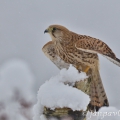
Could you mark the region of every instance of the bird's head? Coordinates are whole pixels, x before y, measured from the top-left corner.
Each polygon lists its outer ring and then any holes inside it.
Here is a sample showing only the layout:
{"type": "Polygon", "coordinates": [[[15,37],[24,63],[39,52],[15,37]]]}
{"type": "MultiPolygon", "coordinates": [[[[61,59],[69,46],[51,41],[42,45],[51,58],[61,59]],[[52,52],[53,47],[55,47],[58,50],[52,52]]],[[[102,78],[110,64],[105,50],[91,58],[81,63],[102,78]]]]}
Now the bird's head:
{"type": "Polygon", "coordinates": [[[49,33],[53,41],[54,40],[57,38],[60,38],[65,36],[69,31],[68,29],[63,26],[59,25],[51,25],[43,32],[45,33],[49,33]]]}

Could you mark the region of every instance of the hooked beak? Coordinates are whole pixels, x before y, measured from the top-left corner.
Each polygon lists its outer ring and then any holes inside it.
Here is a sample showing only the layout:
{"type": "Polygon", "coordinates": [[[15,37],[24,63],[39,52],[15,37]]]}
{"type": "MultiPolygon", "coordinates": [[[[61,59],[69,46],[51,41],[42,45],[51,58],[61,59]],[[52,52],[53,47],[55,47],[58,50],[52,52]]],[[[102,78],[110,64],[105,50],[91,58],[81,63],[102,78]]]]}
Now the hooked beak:
{"type": "Polygon", "coordinates": [[[47,28],[44,32],[44,33],[48,33],[49,32],[47,28]]]}

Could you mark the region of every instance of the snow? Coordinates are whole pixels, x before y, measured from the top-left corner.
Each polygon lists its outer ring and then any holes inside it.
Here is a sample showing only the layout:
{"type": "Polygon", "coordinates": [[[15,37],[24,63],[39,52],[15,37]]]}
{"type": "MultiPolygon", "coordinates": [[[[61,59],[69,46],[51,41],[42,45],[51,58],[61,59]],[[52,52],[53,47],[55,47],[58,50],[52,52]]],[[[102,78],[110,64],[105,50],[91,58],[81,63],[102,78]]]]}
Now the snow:
{"type": "Polygon", "coordinates": [[[77,81],[84,80],[85,78],[89,78],[87,77],[85,72],[82,72],[79,74],[77,69],[71,65],[70,66],[68,70],[67,69],[63,69],[61,70],[59,75],[57,76],[60,77],[61,77],[59,81],[64,82],[75,83],[77,81]]]}
{"type": "Polygon", "coordinates": [[[31,94],[33,85],[34,85],[34,81],[33,80],[34,78],[31,72],[26,64],[27,63],[25,63],[20,60],[11,60],[11,61],[2,66],[1,65],[0,74],[0,93],[2,96],[1,95],[0,100],[4,99],[5,100],[9,95],[9,97],[13,95],[13,91],[15,90],[17,90],[15,91],[20,90],[20,91],[22,95],[22,96],[26,97],[26,95],[28,100],[33,99],[34,99],[34,96],[31,96],[34,94],[31,94]],[[2,94],[3,92],[3,91],[7,94],[2,94]],[[4,89],[4,86],[6,86],[6,89],[4,89]]]}
{"type": "Polygon", "coordinates": [[[45,116],[46,115],[41,115],[40,118],[42,120],[47,120],[45,116]]]}
{"type": "Polygon", "coordinates": [[[119,110],[114,107],[103,107],[99,110],[100,111],[98,112],[103,114],[97,117],[99,118],[96,120],[102,120],[100,119],[105,120],[120,120],[120,110],[119,110]]]}
{"type": "Polygon", "coordinates": [[[119,110],[116,108],[111,106],[109,107],[103,107],[97,112],[91,113],[93,112],[88,112],[87,115],[87,120],[120,120],[120,110],[119,110]]]}
{"type": "Polygon", "coordinates": [[[87,78],[86,74],[82,72],[83,73],[78,73],[78,71],[72,66],[70,66],[68,70],[65,69],[61,70],[59,74],[47,81],[41,86],[38,92],[37,98],[38,100],[37,104],[34,107],[34,120],[39,120],[41,115],[42,115],[43,111],[43,107],[45,106],[53,110],[56,108],[60,108],[67,107],[72,109],[73,111],[78,110],[86,110],[86,108],[90,100],[88,95],[87,95],[81,91],[76,88],[73,87],[68,85],[67,83],[65,86],[64,82],[68,82],[75,83],[77,81],[83,80],[83,79],[87,78]]]}
{"type": "Polygon", "coordinates": [[[33,115],[32,107],[35,101],[35,96],[33,91],[34,79],[33,75],[30,70],[30,69],[26,63],[24,61],[15,59],[13,60],[11,60],[2,65],[0,69],[0,119],[11,120],[31,120],[31,119],[33,115]]]}

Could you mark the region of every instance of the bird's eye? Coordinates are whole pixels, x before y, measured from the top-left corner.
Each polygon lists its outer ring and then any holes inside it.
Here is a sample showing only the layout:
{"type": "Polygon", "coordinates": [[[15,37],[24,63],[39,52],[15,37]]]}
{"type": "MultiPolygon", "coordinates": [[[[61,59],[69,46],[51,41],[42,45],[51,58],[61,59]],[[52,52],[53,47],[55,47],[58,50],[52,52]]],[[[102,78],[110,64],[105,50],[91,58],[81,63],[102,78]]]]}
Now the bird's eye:
{"type": "Polygon", "coordinates": [[[55,29],[57,28],[53,28],[53,31],[57,30],[55,29]]]}

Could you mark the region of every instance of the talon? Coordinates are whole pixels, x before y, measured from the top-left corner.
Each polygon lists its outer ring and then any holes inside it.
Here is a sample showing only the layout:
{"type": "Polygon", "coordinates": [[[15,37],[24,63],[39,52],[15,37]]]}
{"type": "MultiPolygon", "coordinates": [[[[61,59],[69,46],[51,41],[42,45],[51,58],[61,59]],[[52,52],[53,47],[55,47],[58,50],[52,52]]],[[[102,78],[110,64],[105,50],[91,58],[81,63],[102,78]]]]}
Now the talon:
{"type": "Polygon", "coordinates": [[[76,66],[76,69],[79,70],[79,66],[76,66]]]}
{"type": "Polygon", "coordinates": [[[87,73],[90,67],[88,65],[87,67],[83,72],[87,73]]]}

